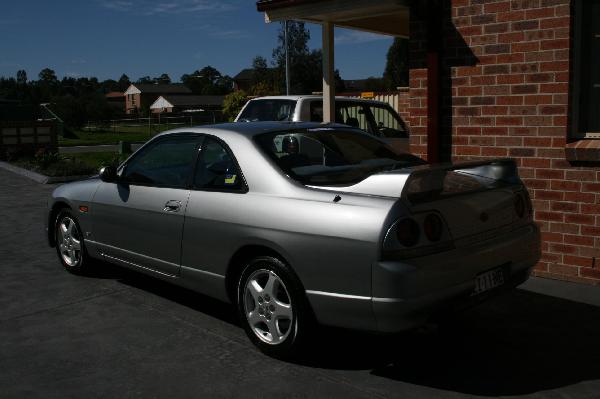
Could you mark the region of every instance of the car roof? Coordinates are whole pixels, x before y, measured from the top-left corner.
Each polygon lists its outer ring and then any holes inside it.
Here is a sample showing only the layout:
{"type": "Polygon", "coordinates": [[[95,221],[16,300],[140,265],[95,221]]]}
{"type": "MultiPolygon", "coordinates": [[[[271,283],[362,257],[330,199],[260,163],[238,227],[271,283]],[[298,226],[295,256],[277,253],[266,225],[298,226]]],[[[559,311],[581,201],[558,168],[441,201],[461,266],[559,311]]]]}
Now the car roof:
{"type": "MultiPolygon", "coordinates": [[[[278,96],[263,96],[250,99],[249,101],[264,100],[288,100],[297,101],[301,99],[317,99],[322,100],[323,96],[321,95],[282,95],[278,96]]],[[[369,99],[351,97],[335,96],[336,101],[341,101],[354,102],[375,104],[382,105],[389,105],[388,103],[381,101],[369,99]]]]}
{"type": "Polygon", "coordinates": [[[329,129],[342,128],[345,130],[355,130],[362,133],[361,130],[337,123],[330,123],[326,124],[317,122],[276,122],[269,121],[265,122],[237,122],[208,125],[204,125],[186,128],[181,128],[163,132],[156,137],[172,134],[216,133],[220,135],[235,134],[252,137],[258,134],[283,131],[290,129],[329,129]]]}

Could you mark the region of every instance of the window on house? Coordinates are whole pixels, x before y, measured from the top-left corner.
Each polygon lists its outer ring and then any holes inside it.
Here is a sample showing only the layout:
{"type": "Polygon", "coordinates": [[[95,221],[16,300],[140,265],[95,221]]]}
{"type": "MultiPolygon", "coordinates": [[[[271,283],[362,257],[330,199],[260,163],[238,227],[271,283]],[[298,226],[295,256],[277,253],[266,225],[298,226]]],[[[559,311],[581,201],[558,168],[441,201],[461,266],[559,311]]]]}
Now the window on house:
{"type": "Polygon", "coordinates": [[[574,3],[574,30],[573,41],[574,51],[572,87],[572,135],[577,138],[600,138],[600,67],[600,23],[600,0],[579,0],[574,3]]]}

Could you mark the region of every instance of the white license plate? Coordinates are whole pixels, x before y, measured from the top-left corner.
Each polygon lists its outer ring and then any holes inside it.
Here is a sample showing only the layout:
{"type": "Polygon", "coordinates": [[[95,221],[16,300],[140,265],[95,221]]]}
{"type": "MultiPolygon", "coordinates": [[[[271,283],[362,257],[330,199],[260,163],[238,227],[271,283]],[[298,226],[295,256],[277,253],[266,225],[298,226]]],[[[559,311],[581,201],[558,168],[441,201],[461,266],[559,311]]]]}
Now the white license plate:
{"type": "Polygon", "coordinates": [[[475,289],[473,294],[476,295],[486,291],[488,291],[504,284],[504,276],[502,268],[498,268],[478,275],[475,279],[475,289]]]}

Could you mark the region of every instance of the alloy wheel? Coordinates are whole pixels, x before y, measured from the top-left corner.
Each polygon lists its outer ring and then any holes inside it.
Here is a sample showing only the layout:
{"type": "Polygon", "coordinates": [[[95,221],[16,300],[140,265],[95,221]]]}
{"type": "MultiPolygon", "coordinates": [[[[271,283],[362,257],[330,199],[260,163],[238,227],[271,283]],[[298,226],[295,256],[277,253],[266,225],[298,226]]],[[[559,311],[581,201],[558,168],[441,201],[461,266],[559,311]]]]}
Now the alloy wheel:
{"type": "Polygon", "coordinates": [[[81,261],[82,254],[81,241],[81,236],[76,224],[73,219],[67,216],[62,219],[59,225],[57,242],[62,259],[67,266],[74,267],[78,265],[81,261]]]}
{"type": "Polygon", "coordinates": [[[247,280],[244,292],[244,312],[247,320],[252,330],[259,339],[264,342],[271,345],[276,345],[282,343],[289,336],[293,326],[293,319],[294,313],[291,298],[285,285],[279,276],[276,275],[272,270],[260,269],[253,272],[247,280]]]}

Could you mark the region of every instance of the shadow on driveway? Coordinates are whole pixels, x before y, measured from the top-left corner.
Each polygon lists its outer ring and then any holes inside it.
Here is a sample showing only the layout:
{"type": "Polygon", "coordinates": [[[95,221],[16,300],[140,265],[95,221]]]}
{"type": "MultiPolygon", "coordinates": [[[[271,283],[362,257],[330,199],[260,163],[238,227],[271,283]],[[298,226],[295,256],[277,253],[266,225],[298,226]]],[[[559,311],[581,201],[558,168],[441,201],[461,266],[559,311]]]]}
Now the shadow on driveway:
{"type": "MultiPolygon", "coordinates": [[[[518,289],[458,315],[437,327],[390,336],[373,335],[321,327],[299,364],[322,369],[345,370],[368,370],[372,375],[406,383],[460,393],[488,396],[504,396],[520,395],[569,386],[583,381],[600,379],[600,308],[518,289]]],[[[240,328],[233,306],[161,281],[109,265],[104,266],[90,277],[115,279],[126,285],[138,288],[219,319],[240,328]]]]}

